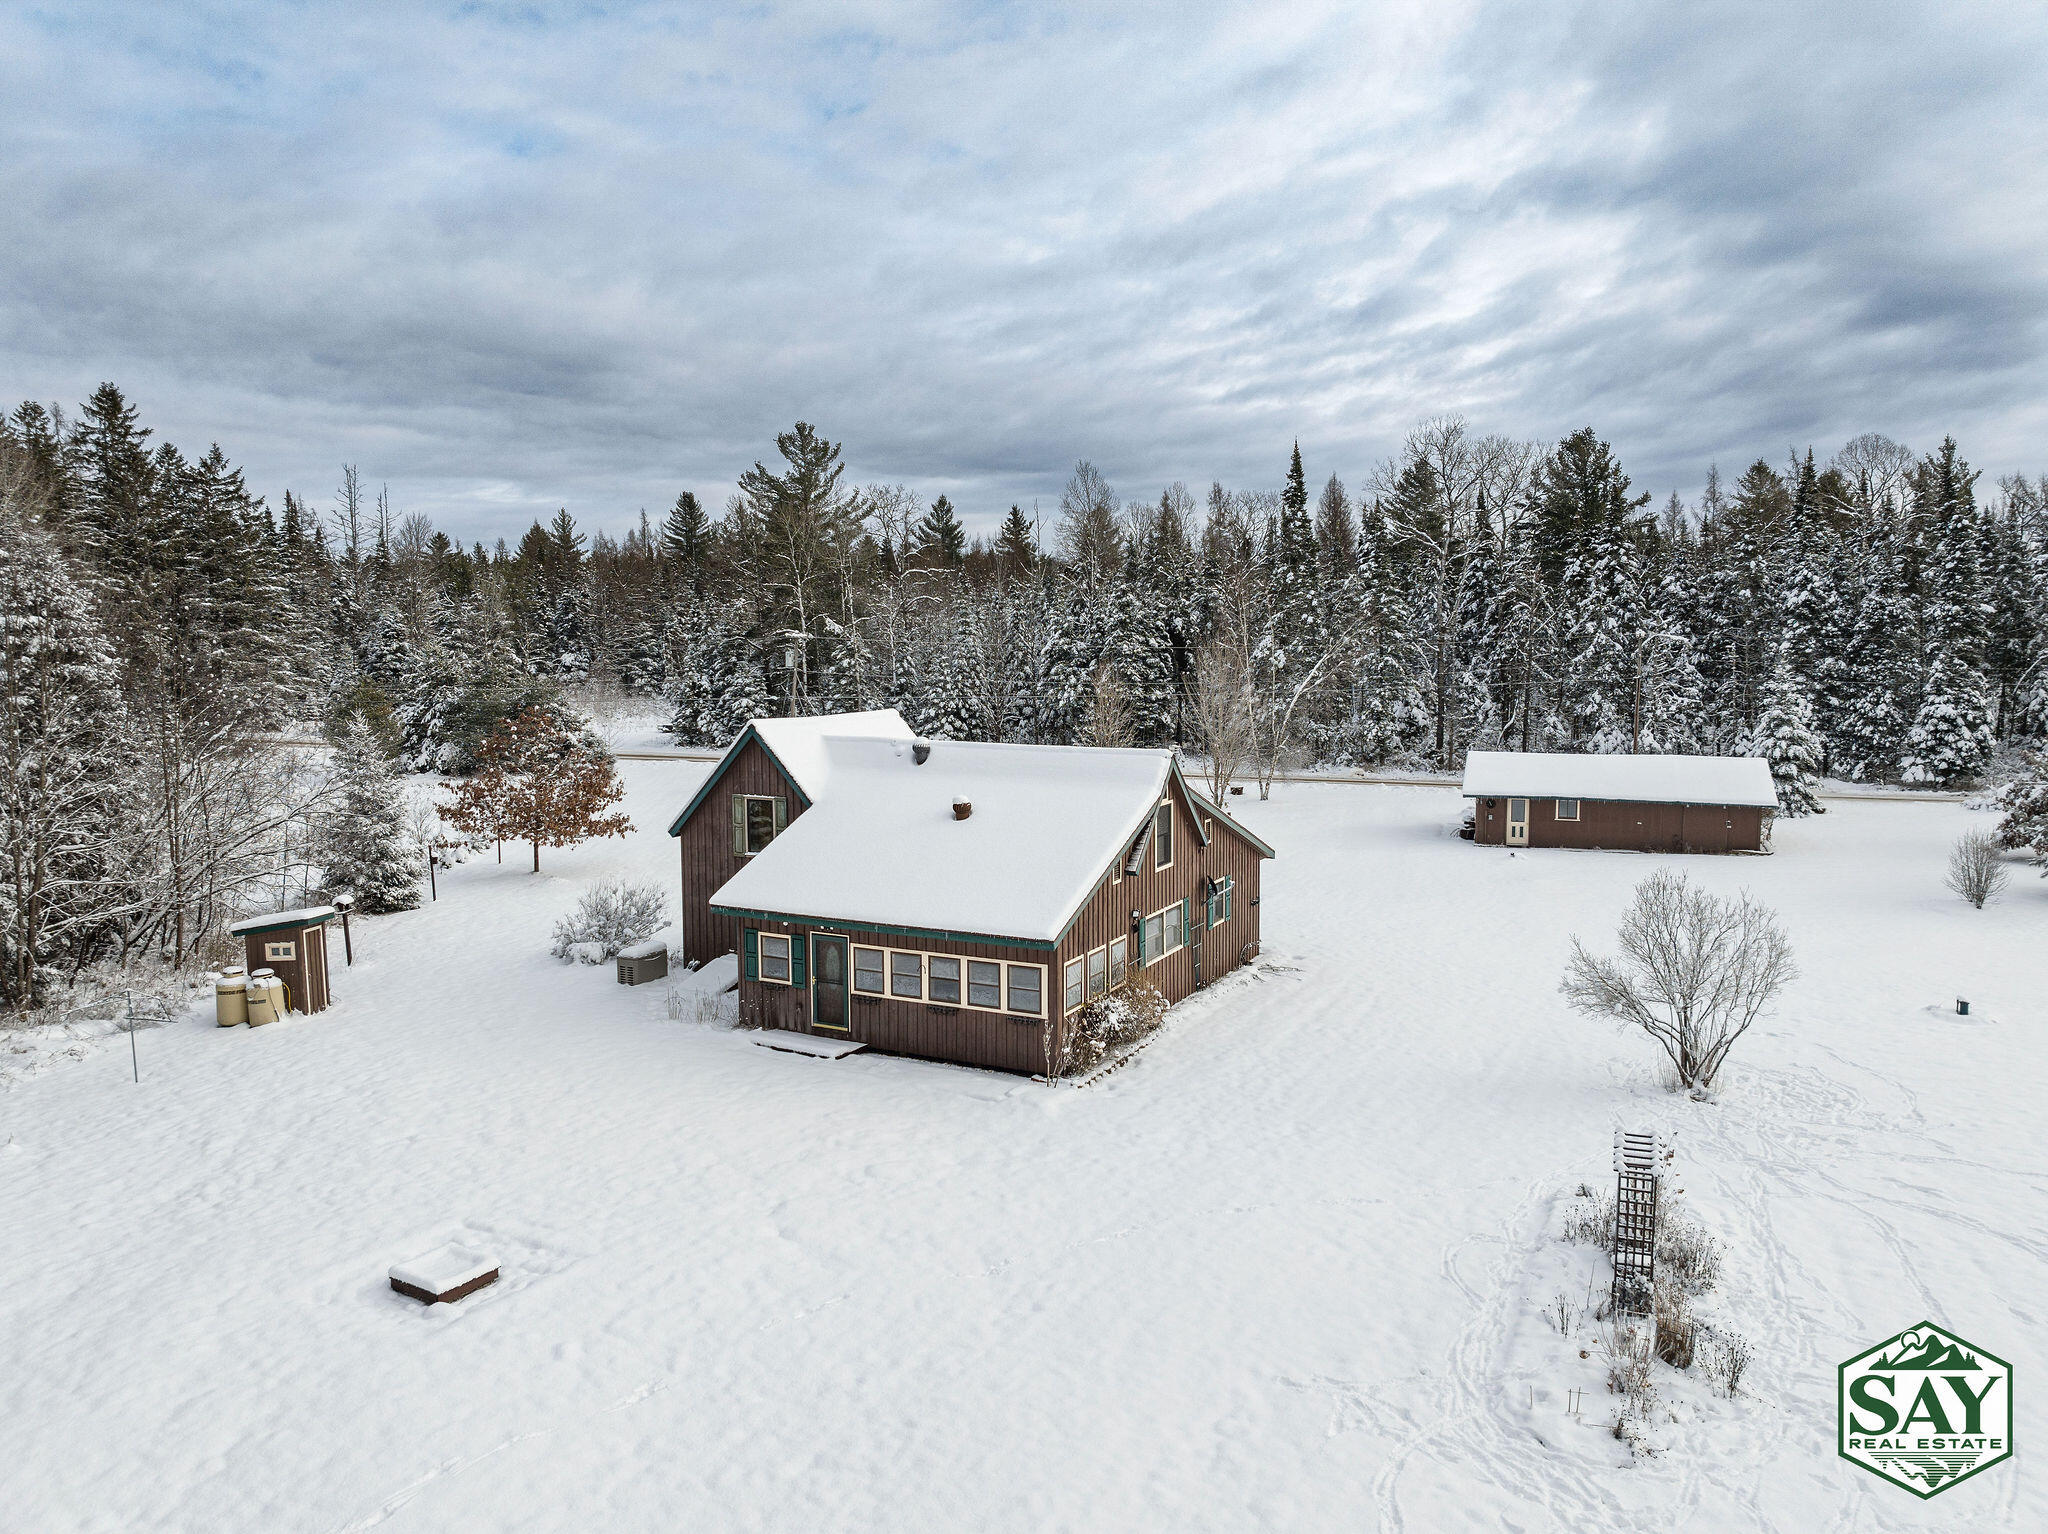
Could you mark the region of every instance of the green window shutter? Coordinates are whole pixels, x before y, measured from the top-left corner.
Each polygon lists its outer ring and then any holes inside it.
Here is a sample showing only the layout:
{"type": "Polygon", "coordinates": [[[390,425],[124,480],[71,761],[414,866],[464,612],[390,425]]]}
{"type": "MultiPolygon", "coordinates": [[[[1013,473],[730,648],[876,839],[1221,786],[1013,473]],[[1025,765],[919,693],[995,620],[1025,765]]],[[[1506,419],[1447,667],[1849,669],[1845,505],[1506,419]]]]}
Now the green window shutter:
{"type": "Polygon", "coordinates": [[[804,934],[798,933],[791,936],[791,982],[794,987],[803,987],[807,984],[806,969],[807,939],[804,934]]]}
{"type": "Polygon", "coordinates": [[[758,936],[756,930],[750,927],[743,930],[743,940],[744,976],[750,980],[757,980],[759,976],[758,951],[758,936]]]}
{"type": "Polygon", "coordinates": [[[746,856],[746,823],[745,796],[735,794],[732,798],[732,811],[733,855],[738,856],[746,856]]]}
{"type": "Polygon", "coordinates": [[[776,796],[773,800],[773,831],[775,835],[780,835],[786,827],[787,821],[787,799],[783,796],[776,796]]]}
{"type": "Polygon", "coordinates": [[[1205,926],[1211,930],[1217,925],[1221,894],[1220,889],[1215,892],[1207,895],[1205,899],[1205,926]]]}
{"type": "Polygon", "coordinates": [[[1136,962],[1140,967],[1146,962],[1145,943],[1146,921],[1142,916],[1137,925],[1133,946],[1136,954],[1136,962]]]}
{"type": "Polygon", "coordinates": [[[1180,904],[1180,927],[1183,944],[1187,945],[1192,943],[1191,910],[1191,901],[1185,898],[1180,904]]]}

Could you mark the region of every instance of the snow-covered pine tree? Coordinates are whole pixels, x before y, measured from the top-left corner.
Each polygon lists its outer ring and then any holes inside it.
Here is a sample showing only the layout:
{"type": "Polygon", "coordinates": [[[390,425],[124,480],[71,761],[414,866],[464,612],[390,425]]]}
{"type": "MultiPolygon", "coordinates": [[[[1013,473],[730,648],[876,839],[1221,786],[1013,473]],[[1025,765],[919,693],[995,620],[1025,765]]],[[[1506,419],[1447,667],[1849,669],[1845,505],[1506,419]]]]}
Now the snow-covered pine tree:
{"type": "Polygon", "coordinates": [[[1848,553],[1842,604],[1847,613],[1845,655],[1845,701],[1836,718],[1830,760],[1842,774],[1859,781],[1886,781],[1898,775],[1919,692],[1915,616],[1907,585],[1896,525],[1888,521],[1865,528],[1854,550],[1848,553]]]}
{"type": "Polygon", "coordinates": [[[1785,648],[1781,648],[1760,695],[1760,713],[1747,744],[1747,754],[1768,761],[1778,796],[1779,813],[1793,818],[1826,812],[1815,791],[1821,767],[1821,742],[1813,726],[1811,706],[1785,648]]]}
{"type": "Polygon", "coordinates": [[[2015,777],[2000,790],[1999,801],[2003,814],[1996,834],[2001,845],[2010,849],[2030,851],[2048,876],[2048,752],[2035,751],[2026,754],[2015,777]]]}
{"type": "Polygon", "coordinates": [[[351,891],[360,910],[372,914],[411,910],[420,904],[421,850],[412,844],[406,828],[406,805],[397,779],[369,724],[358,714],[343,724],[332,755],[332,800],[320,822],[316,853],[330,889],[351,891]]]}
{"type": "Polygon", "coordinates": [[[0,1005],[33,1004],[42,989],[45,967],[69,958],[75,965],[92,955],[96,935],[105,931],[119,896],[125,778],[131,755],[116,662],[86,590],[73,576],[53,537],[36,517],[46,504],[46,491],[0,451],[0,911],[0,1005]]]}
{"type": "Polygon", "coordinates": [[[1901,780],[1908,783],[1938,787],[1982,776],[1993,752],[1992,702],[1981,670],[1987,610],[1972,487],[1976,476],[1959,457],[1952,437],[1937,452],[1924,457],[1914,477],[1915,519],[1926,532],[1930,548],[1922,572],[1922,625],[1927,651],[1927,674],[1903,754],[1901,780]]]}

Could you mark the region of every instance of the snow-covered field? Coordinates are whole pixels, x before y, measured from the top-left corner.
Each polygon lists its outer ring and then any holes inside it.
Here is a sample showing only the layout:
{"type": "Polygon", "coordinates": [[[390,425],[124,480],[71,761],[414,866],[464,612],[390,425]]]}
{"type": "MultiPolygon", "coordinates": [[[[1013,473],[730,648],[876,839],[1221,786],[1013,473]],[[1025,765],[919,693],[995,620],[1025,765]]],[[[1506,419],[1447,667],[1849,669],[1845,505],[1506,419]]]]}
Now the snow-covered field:
{"type": "Polygon", "coordinates": [[[1805,971],[1778,1015],[1739,1048],[1722,1102],[1700,1106],[1663,1093],[1647,1045],[1571,1015],[1554,989],[1572,931],[1606,944],[1629,890],[1660,858],[1473,848],[1453,835],[1461,801],[1442,788],[1283,785],[1243,817],[1283,852],[1265,880],[1266,965],[1188,1003],[1134,1065],[1084,1092],[886,1057],[821,1061],[757,1048],[750,1035],[668,1016],[664,989],[547,958],[548,928],[587,882],[618,870],[673,880],[665,823],[706,770],[694,762],[625,762],[638,832],[629,840],[457,869],[428,910],[362,923],[333,1011],[256,1030],[216,1030],[205,1013],[140,1037],[142,1085],[119,1038],[0,1092],[0,1529],[13,1530],[1339,1529],[2048,1529],[2039,1410],[2048,1288],[2048,1147],[2040,1112],[2048,1049],[2048,884],[2018,869],[2006,899],[1979,913],[1940,887],[1946,845],[1978,816],[1955,804],[1838,803],[1824,820],[1781,826],[1774,858],[1685,860],[1695,878],[1778,906],[1805,971]],[[1655,1457],[1635,1462],[1612,1437],[1595,1328],[1562,1337],[1542,1308],[1593,1268],[1555,1235],[1579,1182],[1604,1183],[1615,1124],[1675,1129],[1685,1204],[1727,1247],[1711,1315],[1755,1344],[1748,1395],[1730,1401],[1672,1375],[1655,1457]],[[2016,1364],[2019,1456],[1924,1505],[1835,1456],[1836,1363],[1923,1317],[1940,1321],[2016,1364]],[[455,1306],[427,1310],[388,1291],[387,1266],[454,1239],[498,1255],[502,1281],[455,1306]]]}

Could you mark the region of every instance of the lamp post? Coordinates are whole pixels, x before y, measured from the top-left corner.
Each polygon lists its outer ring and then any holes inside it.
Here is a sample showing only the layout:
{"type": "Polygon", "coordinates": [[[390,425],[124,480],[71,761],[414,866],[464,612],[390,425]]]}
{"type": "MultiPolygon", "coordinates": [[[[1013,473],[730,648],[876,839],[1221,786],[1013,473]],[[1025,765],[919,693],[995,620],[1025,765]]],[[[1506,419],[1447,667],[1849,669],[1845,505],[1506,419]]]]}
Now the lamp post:
{"type": "Polygon", "coordinates": [[[352,942],[349,925],[349,913],[354,903],[353,897],[347,894],[339,894],[334,897],[333,904],[341,916],[344,934],[345,956],[345,963],[352,968],[352,942]]]}

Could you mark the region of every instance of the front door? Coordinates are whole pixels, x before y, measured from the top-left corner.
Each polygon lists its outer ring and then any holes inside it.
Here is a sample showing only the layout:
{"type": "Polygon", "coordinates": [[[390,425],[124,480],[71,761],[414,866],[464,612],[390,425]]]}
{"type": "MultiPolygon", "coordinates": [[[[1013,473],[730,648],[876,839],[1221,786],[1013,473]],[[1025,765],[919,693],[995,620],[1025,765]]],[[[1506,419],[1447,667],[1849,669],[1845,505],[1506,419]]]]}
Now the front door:
{"type": "Polygon", "coordinates": [[[1506,834],[1506,843],[1511,846],[1528,846],[1529,800],[1525,798],[1510,798],[1506,834]]]}
{"type": "Polygon", "coordinates": [[[812,975],[813,1027],[836,1032],[848,1032],[846,971],[847,959],[847,942],[845,938],[814,935],[812,939],[812,975]]]}

